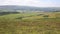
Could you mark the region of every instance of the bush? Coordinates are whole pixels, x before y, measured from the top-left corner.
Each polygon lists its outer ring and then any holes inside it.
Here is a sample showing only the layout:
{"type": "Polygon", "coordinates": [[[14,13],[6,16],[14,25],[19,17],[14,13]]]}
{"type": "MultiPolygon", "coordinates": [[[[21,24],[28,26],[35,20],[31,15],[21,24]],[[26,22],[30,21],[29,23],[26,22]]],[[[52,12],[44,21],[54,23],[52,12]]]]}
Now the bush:
{"type": "Polygon", "coordinates": [[[39,14],[36,16],[40,16],[45,14],[39,14]]]}
{"type": "Polygon", "coordinates": [[[50,16],[48,15],[44,15],[45,16],[42,16],[46,18],[50,16]]]}

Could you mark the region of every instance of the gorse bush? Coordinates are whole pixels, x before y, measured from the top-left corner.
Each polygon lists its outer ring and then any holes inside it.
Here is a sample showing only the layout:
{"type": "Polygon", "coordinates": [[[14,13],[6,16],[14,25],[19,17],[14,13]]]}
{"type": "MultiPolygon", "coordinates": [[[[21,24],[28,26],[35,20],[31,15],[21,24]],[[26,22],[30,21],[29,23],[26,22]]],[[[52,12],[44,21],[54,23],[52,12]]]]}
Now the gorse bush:
{"type": "Polygon", "coordinates": [[[45,15],[42,17],[47,18],[49,17],[49,15],[45,15]]]}

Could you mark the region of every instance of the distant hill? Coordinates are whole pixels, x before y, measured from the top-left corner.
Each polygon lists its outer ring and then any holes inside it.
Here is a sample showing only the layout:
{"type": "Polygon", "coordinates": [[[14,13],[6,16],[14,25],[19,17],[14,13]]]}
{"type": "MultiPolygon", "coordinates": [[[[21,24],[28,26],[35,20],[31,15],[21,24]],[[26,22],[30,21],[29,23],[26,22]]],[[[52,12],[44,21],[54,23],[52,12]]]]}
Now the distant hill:
{"type": "Polygon", "coordinates": [[[27,6],[23,6],[11,5],[2,5],[4,6],[0,6],[0,9],[3,10],[14,10],[12,11],[19,10],[23,10],[21,11],[25,10],[34,11],[60,11],[60,7],[37,7],[27,6]]]}

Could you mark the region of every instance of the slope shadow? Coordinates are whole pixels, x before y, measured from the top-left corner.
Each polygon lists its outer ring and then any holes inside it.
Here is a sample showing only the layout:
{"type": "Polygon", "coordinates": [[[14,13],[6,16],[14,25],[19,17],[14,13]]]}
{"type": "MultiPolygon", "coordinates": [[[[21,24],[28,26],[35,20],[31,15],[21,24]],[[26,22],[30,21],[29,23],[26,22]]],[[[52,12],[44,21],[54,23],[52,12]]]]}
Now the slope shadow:
{"type": "Polygon", "coordinates": [[[11,14],[18,14],[20,12],[0,12],[0,16],[11,14]]]}

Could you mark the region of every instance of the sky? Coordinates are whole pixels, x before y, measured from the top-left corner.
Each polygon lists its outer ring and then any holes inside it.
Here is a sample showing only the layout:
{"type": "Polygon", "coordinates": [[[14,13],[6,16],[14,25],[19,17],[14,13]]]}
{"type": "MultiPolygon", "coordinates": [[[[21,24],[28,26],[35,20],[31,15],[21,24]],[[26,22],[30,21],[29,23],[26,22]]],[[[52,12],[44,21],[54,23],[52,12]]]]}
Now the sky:
{"type": "Polygon", "coordinates": [[[29,6],[42,7],[60,7],[60,0],[0,0],[0,5],[16,5],[25,6],[29,6]]]}

